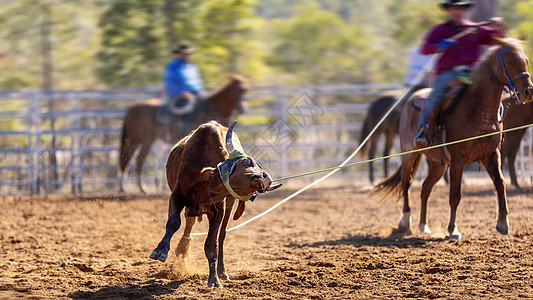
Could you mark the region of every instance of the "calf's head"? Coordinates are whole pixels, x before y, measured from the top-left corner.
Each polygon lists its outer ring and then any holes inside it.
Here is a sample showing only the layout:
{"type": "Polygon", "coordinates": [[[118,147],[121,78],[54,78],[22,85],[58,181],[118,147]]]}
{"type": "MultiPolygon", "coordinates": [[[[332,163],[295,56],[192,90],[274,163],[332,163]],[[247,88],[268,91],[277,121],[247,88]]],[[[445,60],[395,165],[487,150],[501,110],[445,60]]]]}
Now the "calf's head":
{"type": "Polygon", "coordinates": [[[251,157],[246,155],[241,147],[236,147],[233,138],[233,130],[236,123],[235,121],[227,131],[226,138],[226,149],[229,155],[229,158],[218,164],[217,168],[219,172],[221,179],[229,193],[234,197],[243,201],[250,200],[254,200],[258,192],[264,192],[273,190],[281,186],[282,184],[272,185],[272,180],[269,174],[263,170],[259,164],[251,157]]]}

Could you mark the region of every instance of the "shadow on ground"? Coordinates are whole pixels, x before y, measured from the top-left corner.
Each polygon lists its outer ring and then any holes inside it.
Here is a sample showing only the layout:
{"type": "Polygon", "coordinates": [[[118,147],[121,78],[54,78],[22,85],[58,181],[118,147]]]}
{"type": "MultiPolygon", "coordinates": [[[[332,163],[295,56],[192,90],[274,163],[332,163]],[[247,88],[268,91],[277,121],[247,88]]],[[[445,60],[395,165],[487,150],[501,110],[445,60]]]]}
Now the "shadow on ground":
{"type": "Polygon", "coordinates": [[[154,297],[173,293],[179,286],[185,282],[184,280],[180,281],[173,281],[167,284],[158,283],[154,280],[150,280],[140,285],[118,286],[108,286],[96,291],[79,291],[69,294],[68,296],[73,299],[157,299],[154,297]]]}

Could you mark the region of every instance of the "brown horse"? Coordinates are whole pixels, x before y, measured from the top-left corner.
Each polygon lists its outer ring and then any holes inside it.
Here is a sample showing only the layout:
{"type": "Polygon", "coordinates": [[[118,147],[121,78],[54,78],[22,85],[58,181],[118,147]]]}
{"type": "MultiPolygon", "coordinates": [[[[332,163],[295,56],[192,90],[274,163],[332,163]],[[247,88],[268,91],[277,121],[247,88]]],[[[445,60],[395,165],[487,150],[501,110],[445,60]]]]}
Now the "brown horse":
{"type": "MultiPolygon", "coordinates": [[[[513,39],[502,39],[498,45],[489,49],[473,72],[473,83],[460,98],[454,110],[443,118],[441,122],[444,126],[443,141],[451,142],[498,131],[503,127],[498,113],[502,98],[503,85],[512,86],[522,102],[532,102],[533,84],[527,71],[528,60],[519,42],[513,39]]],[[[498,197],[498,210],[497,231],[503,234],[509,234],[509,223],[505,184],[500,165],[500,153],[498,149],[501,139],[501,134],[447,146],[442,150],[434,149],[423,152],[431,160],[429,173],[422,186],[419,228],[421,232],[430,233],[427,220],[427,206],[428,198],[434,185],[443,174],[447,165],[449,165],[450,179],[450,219],[447,227],[450,239],[460,239],[461,235],[456,224],[456,213],[461,197],[461,183],[464,167],[469,163],[479,161],[485,168],[493,181],[498,197]],[[441,165],[441,157],[445,163],[441,165]]],[[[421,151],[403,156],[401,165],[395,173],[375,186],[373,192],[385,196],[393,192],[404,197],[403,215],[399,224],[398,232],[410,232],[411,212],[409,201],[409,189],[420,162],[421,151]]],[[[412,96],[405,105],[400,118],[400,142],[402,151],[412,150],[420,112],[413,104],[415,99],[428,93],[426,89],[412,96]]]]}
{"type": "Polygon", "coordinates": [[[206,100],[206,106],[204,110],[197,113],[189,120],[185,120],[179,124],[170,126],[156,122],[154,118],[155,113],[160,101],[153,101],[135,105],[128,109],[125,116],[122,131],[119,161],[119,171],[120,173],[119,184],[120,191],[124,191],[123,186],[124,174],[127,168],[129,162],[139,145],[141,149],[136,159],[136,166],[137,184],[142,193],[146,192],[146,188],[141,175],[145,160],[149,152],[152,145],[156,139],[160,139],[168,143],[175,143],[189,132],[187,128],[194,129],[200,124],[214,119],[224,126],[228,126],[231,119],[235,117],[234,113],[241,115],[244,111],[243,97],[248,88],[247,82],[243,77],[236,75],[231,75],[228,83],[211,94],[206,100]]]}
{"type": "MultiPolygon", "coordinates": [[[[501,146],[502,163],[507,157],[507,162],[512,185],[514,185],[517,190],[521,190],[517,180],[515,166],[514,166],[517,153],[519,149],[521,141],[527,129],[522,129],[520,130],[512,131],[505,133],[501,146]]],[[[508,97],[503,102],[504,107],[510,106],[504,116],[504,129],[508,129],[533,123],[533,103],[529,103],[524,105],[517,104],[514,100],[508,97]]]]}
{"type": "MultiPolygon", "coordinates": [[[[363,160],[368,154],[368,159],[373,159],[375,156],[375,151],[380,137],[384,135],[385,141],[383,156],[388,156],[393,146],[395,138],[399,133],[399,122],[403,103],[400,103],[388,116],[381,124],[367,142],[360,150],[359,156],[363,160]]],[[[405,91],[401,89],[383,92],[369,107],[367,114],[363,123],[360,139],[360,144],[364,141],[369,134],[389,109],[405,91]]],[[[403,97],[406,99],[415,92],[428,86],[417,85],[410,88],[403,97]]],[[[374,180],[373,163],[369,162],[369,179],[372,184],[374,180]]],[[[388,159],[383,159],[384,177],[388,176],[388,159]]]]}
{"type": "MultiPolygon", "coordinates": [[[[368,159],[374,159],[377,144],[381,136],[384,136],[385,142],[383,156],[388,156],[392,147],[393,147],[394,141],[399,132],[399,122],[402,105],[400,104],[394,109],[377,129],[367,142],[361,149],[359,153],[360,158],[363,159],[368,155],[368,159]]],[[[365,119],[363,123],[360,140],[360,144],[364,141],[370,132],[376,125],[401,94],[403,90],[392,90],[384,93],[370,105],[365,119]]],[[[369,176],[370,184],[374,182],[373,162],[370,162],[368,166],[369,168],[369,176]]],[[[388,159],[383,159],[384,175],[388,177],[388,159]]]]}

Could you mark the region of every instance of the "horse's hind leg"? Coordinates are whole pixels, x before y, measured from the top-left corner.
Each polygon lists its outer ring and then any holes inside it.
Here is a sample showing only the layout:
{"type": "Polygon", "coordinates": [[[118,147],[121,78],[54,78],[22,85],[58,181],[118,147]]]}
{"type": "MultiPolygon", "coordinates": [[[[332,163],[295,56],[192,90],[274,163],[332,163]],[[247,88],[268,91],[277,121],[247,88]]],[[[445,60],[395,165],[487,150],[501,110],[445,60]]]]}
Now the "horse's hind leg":
{"type": "Polygon", "coordinates": [[[508,163],[508,167],[511,180],[511,184],[515,186],[517,190],[522,190],[518,183],[516,174],[515,163],[517,152],[518,151],[510,151],[510,152],[507,158],[508,163]]]}
{"type": "MultiPolygon", "coordinates": [[[[376,137],[369,139],[370,145],[370,147],[368,153],[368,159],[371,160],[375,157],[375,151],[376,147],[377,139],[376,137]]],[[[374,162],[369,162],[369,179],[371,184],[373,184],[374,180],[373,163],[374,162]]]]}
{"type": "Polygon", "coordinates": [[[491,178],[495,187],[497,193],[498,201],[498,213],[497,224],[496,228],[499,233],[508,235],[509,233],[508,207],[507,203],[505,183],[500,167],[500,154],[498,149],[486,159],[482,161],[482,162],[491,178]]]}
{"type": "Polygon", "coordinates": [[[410,192],[409,190],[415,173],[419,165],[420,159],[420,154],[412,154],[406,159],[402,160],[401,180],[401,184],[403,199],[404,201],[402,213],[402,217],[398,226],[398,232],[405,233],[410,233],[411,218],[410,197],[410,192]]]}
{"type": "Polygon", "coordinates": [[[137,145],[132,144],[129,140],[125,140],[121,142],[121,144],[119,162],[119,169],[120,173],[119,182],[119,191],[122,192],[124,191],[123,184],[124,179],[128,164],[137,146],[137,145]]]}
{"type": "Polygon", "coordinates": [[[446,169],[446,166],[440,164],[439,162],[430,161],[430,166],[429,173],[422,186],[421,195],[421,203],[420,214],[419,229],[421,233],[425,233],[429,234],[431,231],[428,226],[427,206],[429,197],[434,186],[438,182],[442,176],[446,169]]]}
{"type": "Polygon", "coordinates": [[[137,157],[137,168],[136,166],[137,183],[139,188],[142,193],[146,193],[147,189],[147,188],[142,177],[142,172],[146,158],[149,152],[154,140],[152,140],[149,142],[143,143],[140,151],[137,157]]]}
{"type": "MultiPolygon", "coordinates": [[[[393,145],[394,141],[395,134],[390,132],[385,132],[385,138],[386,138],[385,142],[385,146],[383,154],[384,158],[385,157],[390,155],[390,151],[393,145]]],[[[388,177],[388,159],[384,159],[383,163],[384,165],[384,173],[385,177],[388,177]]]]}

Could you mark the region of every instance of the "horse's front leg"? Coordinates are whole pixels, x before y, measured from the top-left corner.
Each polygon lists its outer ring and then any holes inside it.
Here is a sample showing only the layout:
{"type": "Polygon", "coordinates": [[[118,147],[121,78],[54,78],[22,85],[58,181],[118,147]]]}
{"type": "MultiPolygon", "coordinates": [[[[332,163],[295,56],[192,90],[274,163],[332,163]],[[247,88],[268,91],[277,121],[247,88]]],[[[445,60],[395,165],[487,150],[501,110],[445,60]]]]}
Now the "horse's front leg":
{"type": "Polygon", "coordinates": [[[220,228],[224,215],[225,205],[211,205],[211,214],[209,214],[209,229],[207,238],[204,247],[205,254],[207,258],[209,267],[208,288],[218,287],[222,287],[216,270],[218,251],[217,247],[218,241],[218,236],[220,228]]]}
{"type": "Polygon", "coordinates": [[[456,224],[456,220],[457,208],[460,202],[461,198],[461,184],[463,173],[464,168],[464,164],[458,163],[452,158],[452,163],[449,168],[450,176],[450,192],[449,197],[450,213],[450,217],[447,229],[449,234],[449,239],[454,239],[458,240],[462,238],[462,235],[457,228],[456,224]]]}
{"type": "Polygon", "coordinates": [[[497,148],[488,158],[482,161],[482,163],[485,167],[488,173],[492,180],[496,190],[498,199],[498,213],[497,224],[496,228],[499,233],[504,234],[509,234],[508,208],[506,194],[506,187],[503,175],[501,171],[501,162],[500,153],[497,148]]]}
{"type": "Polygon", "coordinates": [[[184,201],[179,197],[177,192],[173,191],[170,196],[169,215],[166,225],[166,230],[164,236],[158,245],[149,256],[152,259],[157,259],[163,262],[165,262],[167,258],[170,247],[170,243],[171,239],[174,234],[179,228],[181,224],[180,215],[181,211],[184,207],[184,201]]]}
{"type": "MultiPolygon", "coordinates": [[[[226,200],[224,217],[221,225],[219,234],[218,253],[218,260],[217,271],[218,275],[221,280],[230,280],[228,275],[225,269],[224,260],[224,243],[226,235],[226,231],[229,219],[235,200],[234,198],[228,197],[226,200]]],[[[221,204],[224,205],[224,203],[221,204]]]]}

